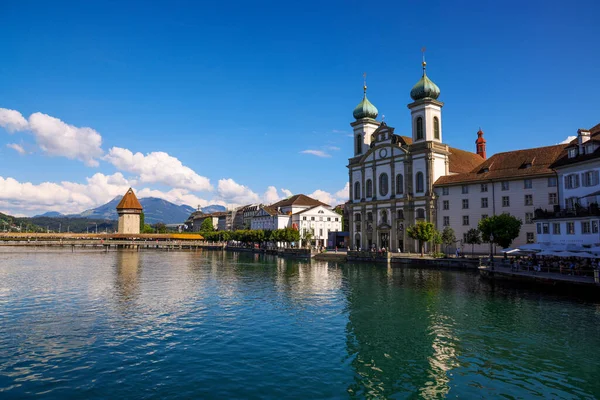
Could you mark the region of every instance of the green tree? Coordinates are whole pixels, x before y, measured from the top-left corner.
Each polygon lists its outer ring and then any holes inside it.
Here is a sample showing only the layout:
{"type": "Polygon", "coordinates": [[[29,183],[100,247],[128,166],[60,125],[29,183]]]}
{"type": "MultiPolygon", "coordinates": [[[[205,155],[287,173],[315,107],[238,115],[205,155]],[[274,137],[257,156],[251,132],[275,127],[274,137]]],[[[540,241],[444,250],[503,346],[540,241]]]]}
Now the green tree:
{"type": "Polygon", "coordinates": [[[434,230],[434,234],[432,239],[432,243],[434,246],[434,247],[436,254],[438,250],[438,246],[442,244],[443,242],[442,235],[438,230],[434,230]]]}
{"type": "Polygon", "coordinates": [[[481,219],[478,225],[479,231],[481,232],[482,240],[489,243],[493,243],[505,248],[509,247],[514,239],[519,235],[522,224],[521,220],[509,214],[506,213],[497,215],[481,219]]]}
{"type": "Polygon", "coordinates": [[[436,231],[433,224],[429,222],[424,221],[420,221],[416,225],[407,227],[407,233],[409,237],[413,239],[418,240],[421,254],[422,258],[424,254],[424,249],[425,243],[432,240],[436,231]]]}
{"type": "Polygon", "coordinates": [[[211,232],[215,231],[215,229],[212,223],[212,218],[209,217],[204,219],[200,227],[200,232],[211,232]]]}
{"type": "Polygon", "coordinates": [[[143,233],[144,233],[145,225],[145,215],[143,211],[140,214],[140,232],[143,233]]]}
{"type": "Polygon", "coordinates": [[[445,246],[444,251],[447,256],[447,248],[452,245],[456,242],[456,238],[454,230],[450,227],[446,226],[442,232],[441,235],[442,242],[445,246]]]}
{"type": "Polygon", "coordinates": [[[305,229],[301,237],[303,242],[304,247],[310,248],[312,244],[312,240],[314,237],[314,230],[312,229],[305,229]]]}
{"type": "Polygon", "coordinates": [[[150,234],[150,233],[154,233],[154,230],[152,226],[148,224],[144,224],[143,229],[142,228],[141,233],[150,234]]]}
{"type": "Polygon", "coordinates": [[[465,235],[465,241],[463,241],[467,244],[471,244],[472,246],[472,257],[474,254],[474,245],[476,244],[480,244],[482,243],[481,234],[480,230],[476,228],[471,228],[473,229],[468,230],[465,235]]]}
{"type": "Polygon", "coordinates": [[[154,229],[160,233],[162,234],[167,233],[167,228],[165,224],[161,222],[154,224],[154,229]]]}

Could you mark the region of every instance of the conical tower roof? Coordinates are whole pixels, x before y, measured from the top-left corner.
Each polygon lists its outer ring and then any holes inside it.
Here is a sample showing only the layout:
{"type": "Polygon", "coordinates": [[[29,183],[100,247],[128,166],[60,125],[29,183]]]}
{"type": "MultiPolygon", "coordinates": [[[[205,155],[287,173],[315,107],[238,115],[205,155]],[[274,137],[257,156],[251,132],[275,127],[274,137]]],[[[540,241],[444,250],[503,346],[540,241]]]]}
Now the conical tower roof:
{"type": "Polygon", "coordinates": [[[119,203],[116,208],[118,210],[125,209],[129,209],[142,210],[143,208],[134,193],[131,187],[128,190],[119,203]]]}
{"type": "Polygon", "coordinates": [[[438,86],[426,76],[426,63],[424,60],[422,64],[423,68],[423,74],[421,78],[415,85],[412,89],[410,93],[411,98],[416,101],[426,98],[437,99],[440,94],[440,90],[438,86]]]}

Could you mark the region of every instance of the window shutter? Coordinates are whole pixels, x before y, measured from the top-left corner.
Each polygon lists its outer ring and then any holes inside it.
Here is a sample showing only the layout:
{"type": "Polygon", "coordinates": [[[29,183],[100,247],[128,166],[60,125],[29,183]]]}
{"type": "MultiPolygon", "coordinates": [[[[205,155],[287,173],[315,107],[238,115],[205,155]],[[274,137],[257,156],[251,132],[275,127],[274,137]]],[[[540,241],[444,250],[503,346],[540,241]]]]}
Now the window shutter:
{"type": "Polygon", "coordinates": [[[597,170],[593,171],[593,182],[592,186],[598,185],[599,181],[599,172],[600,171],[597,170]]]}
{"type": "Polygon", "coordinates": [[[565,188],[569,188],[569,184],[567,183],[569,183],[568,176],[566,175],[563,177],[564,181],[564,186],[565,188]]]}
{"type": "Polygon", "coordinates": [[[575,183],[574,187],[577,188],[580,186],[579,174],[575,174],[574,177],[575,175],[575,183]]]}

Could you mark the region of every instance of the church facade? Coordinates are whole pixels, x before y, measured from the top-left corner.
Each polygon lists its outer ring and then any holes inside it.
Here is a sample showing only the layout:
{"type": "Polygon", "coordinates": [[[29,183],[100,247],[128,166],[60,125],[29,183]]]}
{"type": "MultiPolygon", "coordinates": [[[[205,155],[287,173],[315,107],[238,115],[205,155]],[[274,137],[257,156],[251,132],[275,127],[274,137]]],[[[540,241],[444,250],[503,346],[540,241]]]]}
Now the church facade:
{"type": "Polygon", "coordinates": [[[363,98],[353,113],[355,121],[351,123],[353,129],[354,153],[348,164],[349,176],[349,207],[350,248],[364,250],[385,248],[394,251],[417,252],[417,243],[406,235],[406,228],[421,220],[430,221],[437,225],[437,196],[434,190],[434,183],[443,176],[468,172],[484,161],[485,145],[482,154],[477,154],[453,148],[443,142],[442,117],[443,103],[438,100],[440,89],[427,77],[425,61],[423,64],[423,75],[409,93],[413,101],[409,105],[412,130],[410,137],[395,134],[393,127],[376,120],[378,113],[376,108],[367,98],[365,84],[363,98]]]}

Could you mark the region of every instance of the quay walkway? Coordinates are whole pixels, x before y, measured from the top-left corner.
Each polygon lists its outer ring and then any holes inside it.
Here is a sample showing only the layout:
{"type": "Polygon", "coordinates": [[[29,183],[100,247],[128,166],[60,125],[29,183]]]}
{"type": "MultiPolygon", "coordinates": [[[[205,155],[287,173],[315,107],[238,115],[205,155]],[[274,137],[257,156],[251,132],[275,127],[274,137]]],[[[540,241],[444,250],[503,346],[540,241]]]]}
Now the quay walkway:
{"type": "Polygon", "coordinates": [[[600,287],[596,279],[592,276],[588,276],[564,274],[554,272],[536,271],[532,269],[526,270],[523,269],[517,270],[503,264],[496,263],[492,266],[486,265],[479,267],[479,271],[482,277],[494,279],[504,279],[526,281],[554,285],[559,284],[576,285],[593,286],[600,287]]]}

